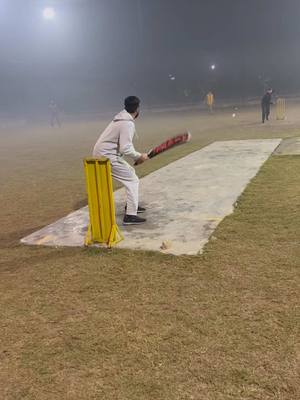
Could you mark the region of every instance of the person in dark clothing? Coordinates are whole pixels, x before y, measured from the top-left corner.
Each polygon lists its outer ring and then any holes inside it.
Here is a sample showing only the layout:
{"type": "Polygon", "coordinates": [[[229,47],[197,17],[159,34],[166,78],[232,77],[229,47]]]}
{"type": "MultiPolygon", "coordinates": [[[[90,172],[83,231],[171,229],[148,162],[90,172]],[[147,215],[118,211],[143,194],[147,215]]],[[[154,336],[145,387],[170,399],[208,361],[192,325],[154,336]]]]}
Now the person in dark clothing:
{"type": "Polygon", "coordinates": [[[262,114],[262,123],[266,122],[265,121],[265,120],[269,120],[270,111],[270,107],[272,103],[272,95],[273,91],[272,89],[268,89],[262,98],[261,102],[262,114]]]}

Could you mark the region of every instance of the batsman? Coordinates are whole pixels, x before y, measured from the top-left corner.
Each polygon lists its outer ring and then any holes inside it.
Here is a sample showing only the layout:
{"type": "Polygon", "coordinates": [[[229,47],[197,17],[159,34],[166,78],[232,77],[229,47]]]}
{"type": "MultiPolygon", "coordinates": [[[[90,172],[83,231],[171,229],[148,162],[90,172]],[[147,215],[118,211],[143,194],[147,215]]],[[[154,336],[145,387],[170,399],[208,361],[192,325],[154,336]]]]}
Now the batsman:
{"type": "Polygon", "coordinates": [[[135,169],[126,162],[123,157],[126,156],[132,159],[136,164],[140,164],[146,161],[149,156],[145,153],[140,153],[136,151],[133,144],[133,140],[135,133],[135,119],[139,117],[140,103],[140,99],[135,96],[128,96],[124,102],[124,109],[114,117],[113,121],[110,123],[100,136],[93,149],[93,157],[96,158],[103,156],[110,160],[112,173],[113,178],[125,186],[127,199],[123,221],[123,225],[135,225],[143,223],[147,221],[136,214],[145,212],[145,208],[139,206],[139,179],[135,173],[135,169]]]}

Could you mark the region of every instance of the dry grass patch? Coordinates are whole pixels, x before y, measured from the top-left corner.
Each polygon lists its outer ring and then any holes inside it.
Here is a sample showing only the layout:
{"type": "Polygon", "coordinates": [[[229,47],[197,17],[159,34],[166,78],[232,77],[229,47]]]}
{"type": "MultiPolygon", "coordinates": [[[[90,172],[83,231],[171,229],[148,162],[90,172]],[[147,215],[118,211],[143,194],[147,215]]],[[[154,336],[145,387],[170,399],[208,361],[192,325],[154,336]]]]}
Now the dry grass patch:
{"type": "Polygon", "coordinates": [[[112,251],[89,249],[55,249],[39,247],[12,246],[0,249],[1,262],[0,305],[2,314],[0,344],[0,376],[1,398],[9,400],[57,399],[170,400],[177,399],[229,400],[268,399],[293,400],[300,398],[299,359],[299,308],[300,166],[300,157],[274,157],[267,162],[239,200],[235,213],[224,220],[215,233],[215,239],[207,245],[203,257],[177,257],[148,252],[112,251]]]}

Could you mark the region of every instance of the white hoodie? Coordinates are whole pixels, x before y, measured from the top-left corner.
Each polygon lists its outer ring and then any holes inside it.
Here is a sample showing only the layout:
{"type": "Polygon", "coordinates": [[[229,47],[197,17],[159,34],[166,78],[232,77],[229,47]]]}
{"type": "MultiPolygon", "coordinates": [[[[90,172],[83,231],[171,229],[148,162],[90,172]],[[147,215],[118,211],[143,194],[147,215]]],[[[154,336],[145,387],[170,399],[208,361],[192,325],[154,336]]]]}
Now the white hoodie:
{"type": "Polygon", "coordinates": [[[113,120],[107,127],[100,136],[94,147],[93,152],[93,157],[97,158],[104,156],[108,158],[112,161],[116,160],[119,157],[124,155],[136,160],[142,155],[134,149],[133,143],[133,139],[135,132],[135,125],[133,117],[125,109],[115,116],[113,120]]]}

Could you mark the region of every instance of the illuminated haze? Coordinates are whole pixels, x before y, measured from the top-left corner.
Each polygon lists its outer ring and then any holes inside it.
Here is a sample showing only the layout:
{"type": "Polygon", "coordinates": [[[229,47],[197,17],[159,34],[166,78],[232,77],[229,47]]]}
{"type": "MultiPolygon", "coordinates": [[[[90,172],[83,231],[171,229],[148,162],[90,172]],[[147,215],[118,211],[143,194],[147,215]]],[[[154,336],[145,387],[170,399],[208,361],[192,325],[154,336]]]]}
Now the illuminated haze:
{"type": "Polygon", "coordinates": [[[0,71],[1,86],[0,113],[20,114],[41,112],[46,109],[51,99],[55,99],[68,112],[108,109],[119,105],[123,97],[129,94],[138,94],[148,106],[176,103],[181,104],[199,101],[208,90],[216,92],[219,98],[246,98],[260,96],[264,87],[270,85],[279,93],[298,93],[300,88],[299,72],[300,68],[299,40],[300,36],[300,2],[295,0],[253,0],[249,1],[235,0],[81,0],[41,1],[19,0],[0,0],[0,44],[1,48],[0,71]],[[55,17],[45,18],[43,12],[46,7],[55,9],[55,17]]]}

